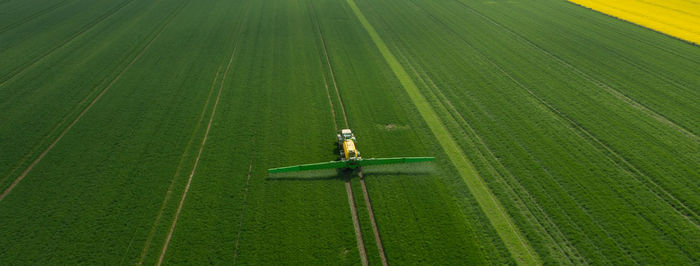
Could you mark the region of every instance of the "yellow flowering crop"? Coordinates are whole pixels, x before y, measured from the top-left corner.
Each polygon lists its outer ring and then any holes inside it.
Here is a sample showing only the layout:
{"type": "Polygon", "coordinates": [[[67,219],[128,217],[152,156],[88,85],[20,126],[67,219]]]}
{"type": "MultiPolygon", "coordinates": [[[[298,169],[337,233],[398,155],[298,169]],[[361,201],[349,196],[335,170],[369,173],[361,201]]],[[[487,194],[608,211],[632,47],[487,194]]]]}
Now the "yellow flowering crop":
{"type": "Polygon", "coordinates": [[[613,1],[601,0],[568,0],[574,3],[648,28],[682,39],[692,42],[696,44],[700,44],[700,2],[685,0],[665,0],[661,1],[649,0],[617,0],[613,1]]]}

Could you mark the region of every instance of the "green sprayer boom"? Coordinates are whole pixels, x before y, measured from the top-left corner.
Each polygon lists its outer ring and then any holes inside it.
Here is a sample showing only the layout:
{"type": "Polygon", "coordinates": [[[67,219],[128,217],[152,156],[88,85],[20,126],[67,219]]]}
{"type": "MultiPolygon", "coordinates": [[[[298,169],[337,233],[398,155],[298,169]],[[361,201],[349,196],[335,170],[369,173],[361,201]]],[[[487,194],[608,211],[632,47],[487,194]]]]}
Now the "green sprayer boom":
{"type": "Polygon", "coordinates": [[[435,157],[409,157],[387,158],[374,158],[364,159],[360,157],[360,153],[355,146],[356,139],[350,129],[344,129],[337,135],[340,159],[341,160],[335,161],[307,164],[284,167],[268,169],[268,173],[277,173],[294,172],[310,170],[333,169],[343,168],[352,169],[365,166],[412,163],[433,161],[435,157]]]}
{"type": "Polygon", "coordinates": [[[348,168],[352,169],[363,166],[392,164],[411,163],[433,161],[434,157],[403,157],[399,158],[378,158],[362,159],[352,163],[349,161],[334,161],[300,165],[276,168],[269,169],[268,173],[274,173],[293,172],[309,170],[331,169],[342,168],[348,168]]]}

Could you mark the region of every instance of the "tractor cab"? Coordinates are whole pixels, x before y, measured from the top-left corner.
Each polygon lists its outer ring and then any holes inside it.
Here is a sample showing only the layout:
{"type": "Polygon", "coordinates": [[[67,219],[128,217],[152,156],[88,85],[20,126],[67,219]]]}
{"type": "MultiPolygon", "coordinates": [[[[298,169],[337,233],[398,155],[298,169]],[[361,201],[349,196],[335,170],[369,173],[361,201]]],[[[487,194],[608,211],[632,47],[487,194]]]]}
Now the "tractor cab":
{"type": "Polygon", "coordinates": [[[351,139],[351,140],[355,141],[355,139],[354,135],[350,129],[342,129],[339,135],[342,139],[343,140],[351,139]]]}

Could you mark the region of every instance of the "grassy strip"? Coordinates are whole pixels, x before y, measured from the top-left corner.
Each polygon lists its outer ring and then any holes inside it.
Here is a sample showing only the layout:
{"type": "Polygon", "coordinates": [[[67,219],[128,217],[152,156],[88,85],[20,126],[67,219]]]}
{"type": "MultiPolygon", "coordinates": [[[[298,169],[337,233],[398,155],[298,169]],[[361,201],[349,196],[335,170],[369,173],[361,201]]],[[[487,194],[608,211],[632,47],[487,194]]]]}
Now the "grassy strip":
{"type": "Polygon", "coordinates": [[[514,226],[510,219],[473,167],[443,124],[437,114],[431,107],[425,98],[419,91],[417,87],[408,74],[403,68],[374,29],[361,12],[353,0],[347,0],[347,2],[383,56],[417,108],[419,112],[459,173],[472,192],[485,213],[513,256],[519,262],[525,264],[539,264],[539,259],[514,226]]]}
{"type": "MultiPolygon", "coordinates": [[[[459,5],[416,0],[417,7],[397,9],[404,2],[391,0],[370,2],[355,0],[403,66],[410,70],[398,51],[404,52],[426,81],[431,79],[457,110],[452,112],[464,117],[476,134],[460,134],[457,127],[453,127],[412,72],[411,76],[433,107],[489,187],[543,261],[548,264],[560,264],[559,256],[547,238],[547,233],[559,230],[581,255],[579,262],[593,264],[669,264],[691,264],[692,258],[693,234],[686,221],[636,179],[642,177],[618,165],[619,161],[604,148],[597,144],[596,139],[655,181],[667,180],[665,190],[688,199],[694,196],[675,186],[696,173],[677,174],[686,170],[691,163],[678,163],[694,152],[679,152],[690,147],[687,138],[620,101],[568,69],[557,67],[557,61],[533,48],[505,29],[482,18],[477,14],[467,16],[459,5]],[[489,159],[494,167],[502,163],[501,177],[494,175],[470,146],[468,137],[477,142],[477,135],[497,158],[489,159]],[[527,199],[526,208],[533,211],[534,219],[521,208],[518,198],[527,199]],[[397,10],[397,16],[381,16],[389,10],[397,10]],[[673,149],[677,156],[661,155],[673,149]],[[441,47],[425,53],[426,47],[441,47]],[[546,229],[542,234],[538,233],[540,224],[546,229]],[[511,198],[510,186],[518,196],[511,198]],[[544,222],[550,217],[553,223],[544,222]]],[[[593,35],[608,35],[598,28],[586,26],[585,21],[571,21],[557,17],[534,26],[530,19],[541,14],[562,14],[544,4],[526,12],[521,4],[516,11],[504,12],[510,8],[474,5],[476,10],[485,13],[524,38],[538,41],[537,45],[558,56],[565,57],[573,65],[596,78],[601,78],[593,68],[584,68],[583,61],[598,62],[601,68],[614,60],[606,60],[607,50],[593,35]],[[554,46],[550,33],[568,28],[573,28],[554,46]],[[577,30],[591,35],[587,39],[573,33],[577,30]],[[562,21],[560,26],[544,26],[551,21],[562,21]]],[[[617,88],[653,88],[624,73],[631,68],[618,64],[619,71],[609,68],[606,83],[617,88]]],[[[658,66],[674,66],[652,62],[646,66],[664,73],[658,66]]],[[[646,56],[640,56],[636,63],[652,59],[646,56]]],[[[700,205],[681,200],[688,207],[700,205]]],[[[668,56],[670,62],[680,61],[674,56],[668,56]]],[[[627,50],[621,49],[615,53],[627,54],[627,50]]],[[[656,56],[657,52],[652,49],[647,53],[656,56]]],[[[664,97],[650,92],[647,96],[664,97]]],[[[678,65],[678,74],[682,74],[683,68],[678,65]]]]}

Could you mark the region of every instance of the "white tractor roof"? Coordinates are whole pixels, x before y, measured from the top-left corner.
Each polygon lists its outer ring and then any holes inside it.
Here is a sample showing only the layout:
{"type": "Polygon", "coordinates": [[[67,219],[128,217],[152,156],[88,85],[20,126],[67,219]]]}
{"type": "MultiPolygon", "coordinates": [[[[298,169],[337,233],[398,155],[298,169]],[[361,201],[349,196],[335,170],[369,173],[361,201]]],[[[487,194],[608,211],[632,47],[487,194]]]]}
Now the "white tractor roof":
{"type": "Polygon", "coordinates": [[[342,128],[341,133],[346,134],[350,134],[352,133],[350,129],[343,129],[342,128]]]}

